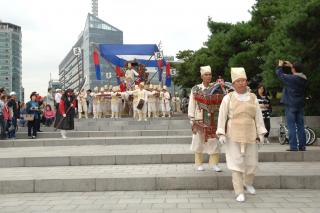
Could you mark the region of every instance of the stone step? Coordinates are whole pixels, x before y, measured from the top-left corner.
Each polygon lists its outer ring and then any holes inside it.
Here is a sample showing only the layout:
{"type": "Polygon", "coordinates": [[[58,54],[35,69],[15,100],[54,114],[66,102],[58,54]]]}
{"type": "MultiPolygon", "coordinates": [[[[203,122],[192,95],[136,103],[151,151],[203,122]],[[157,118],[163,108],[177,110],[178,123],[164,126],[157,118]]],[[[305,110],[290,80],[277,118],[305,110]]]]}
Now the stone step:
{"type": "MultiPolygon", "coordinates": [[[[93,166],[53,167],[27,167],[5,168],[0,168],[0,193],[27,193],[38,192],[42,193],[53,192],[67,192],[78,191],[82,192],[93,191],[106,191],[123,190],[127,191],[152,190],[220,190],[232,189],[231,174],[224,163],[220,165],[224,172],[217,173],[208,168],[202,172],[196,171],[193,164],[150,164],[148,165],[115,165],[93,166]]],[[[265,162],[259,164],[259,169],[253,185],[258,189],[320,189],[320,162],[265,162]]]]}
{"type": "MultiPolygon", "coordinates": [[[[77,137],[75,138],[82,137],[106,137],[127,136],[167,136],[180,135],[191,136],[192,134],[191,129],[179,129],[175,130],[137,130],[115,131],[68,131],[67,135],[72,138],[77,137]]],[[[38,132],[37,134],[37,138],[60,138],[61,136],[60,131],[51,131],[49,132],[38,132]]],[[[28,137],[26,132],[17,132],[16,137],[18,139],[27,139],[28,137]]]]}
{"type": "MultiPolygon", "coordinates": [[[[140,122],[136,124],[131,124],[111,123],[96,123],[84,125],[75,125],[74,130],[77,131],[109,131],[114,130],[118,131],[125,130],[165,130],[186,129],[190,129],[191,131],[191,127],[189,123],[183,124],[176,124],[172,125],[164,124],[153,124],[142,122],[140,122]]],[[[58,131],[53,127],[41,127],[41,130],[45,132],[51,132],[58,131]]],[[[27,127],[19,127],[19,132],[27,132],[27,127]]]]}
{"type": "MultiPolygon", "coordinates": [[[[92,146],[71,146],[63,147],[59,146],[53,147],[24,147],[0,149],[0,168],[15,167],[37,167],[60,166],[114,165],[150,164],[166,164],[189,163],[194,163],[194,155],[190,148],[189,144],[152,144],[148,145],[118,145],[102,146],[98,145],[92,146]]],[[[259,151],[259,162],[303,162],[320,161],[320,147],[308,147],[308,151],[304,152],[289,152],[285,151],[288,146],[274,145],[264,145],[259,151]]],[[[220,162],[225,162],[225,153],[220,154],[220,162]]],[[[208,155],[205,155],[204,161],[208,162],[208,155]]]]}
{"type": "Polygon", "coordinates": [[[28,147],[51,146],[71,146],[94,145],[123,145],[146,144],[190,144],[191,142],[192,136],[183,136],[176,135],[172,136],[138,136],[140,137],[135,136],[129,137],[131,136],[115,137],[106,137],[74,138],[68,138],[64,139],[60,138],[46,138],[30,139],[26,139],[6,140],[0,141],[0,147],[28,147]]]}

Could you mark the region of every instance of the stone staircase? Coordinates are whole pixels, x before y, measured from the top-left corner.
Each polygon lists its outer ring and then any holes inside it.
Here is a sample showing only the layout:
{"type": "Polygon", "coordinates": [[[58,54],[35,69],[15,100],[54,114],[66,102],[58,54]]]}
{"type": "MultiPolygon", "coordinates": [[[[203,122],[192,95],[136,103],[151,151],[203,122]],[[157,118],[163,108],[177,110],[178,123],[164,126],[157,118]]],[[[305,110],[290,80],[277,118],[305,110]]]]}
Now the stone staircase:
{"type": "MultiPolygon", "coordinates": [[[[16,140],[10,140],[0,141],[0,193],[49,192],[70,192],[74,191],[87,192],[92,191],[131,190],[135,191],[148,190],[185,190],[232,189],[231,174],[226,167],[224,153],[221,154],[221,167],[224,172],[216,173],[206,166],[205,172],[196,172],[193,164],[194,156],[190,150],[191,134],[189,121],[183,118],[177,118],[153,120],[145,122],[137,122],[127,117],[120,120],[103,119],[99,120],[82,120],[76,122],[76,130],[68,133],[69,138],[61,139],[59,133],[52,128],[43,128],[37,139],[27,139],[26,128],[20,128],[16,140]]],[[[286,147],[275,143],[261,147],[259,158],[261,162],[254,185],[259,189],[320,189],[320,147],[316,146],[309,147],[307,152],[285,152],[286,147]]]]}

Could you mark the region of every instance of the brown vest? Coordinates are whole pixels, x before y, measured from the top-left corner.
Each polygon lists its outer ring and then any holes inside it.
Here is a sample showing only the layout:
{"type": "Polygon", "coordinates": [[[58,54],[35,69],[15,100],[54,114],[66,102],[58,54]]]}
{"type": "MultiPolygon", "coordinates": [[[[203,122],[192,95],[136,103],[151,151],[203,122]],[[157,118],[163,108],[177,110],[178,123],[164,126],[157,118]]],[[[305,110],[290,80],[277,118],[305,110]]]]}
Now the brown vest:
{"type": "Polygon", "coordinates": [[[252,93],[250,93],[250,99],[247,101],[239,101],[234,95],[230,94],[230,102],[231,102],[229,111],[230,110],[232,113],[232,118],[227,122],[230,122],[230,125],[229,134],[232,141],[242,143],[256,143],[257,133],[255,121],[256,112],[257,108],[255,101],[256,101],[256,96],[252,93]]]}

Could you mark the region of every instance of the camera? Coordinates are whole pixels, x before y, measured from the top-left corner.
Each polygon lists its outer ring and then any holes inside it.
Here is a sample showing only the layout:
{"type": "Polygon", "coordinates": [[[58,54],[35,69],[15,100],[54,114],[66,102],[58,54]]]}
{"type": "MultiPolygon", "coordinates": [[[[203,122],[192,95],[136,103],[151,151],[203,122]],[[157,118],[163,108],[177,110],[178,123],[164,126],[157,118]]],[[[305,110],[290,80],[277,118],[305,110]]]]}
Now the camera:
{"type": "Polygon", "coordinates": [[[283,64],[282,69],[285,74],[292,74],[291,69],[291,68],[287,62],[285,61],[283,61],[283,64]]]}

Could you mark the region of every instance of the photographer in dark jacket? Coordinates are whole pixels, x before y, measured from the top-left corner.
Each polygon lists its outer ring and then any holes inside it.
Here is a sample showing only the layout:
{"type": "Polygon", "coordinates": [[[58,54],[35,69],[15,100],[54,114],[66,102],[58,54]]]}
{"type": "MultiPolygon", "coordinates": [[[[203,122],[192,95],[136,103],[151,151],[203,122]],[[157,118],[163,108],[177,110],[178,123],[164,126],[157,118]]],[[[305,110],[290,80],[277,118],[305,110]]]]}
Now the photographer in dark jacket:
{"type": "Polygon", "coordinates": [[[284,86],[281,101],[285,106],[285,115],[289,133],[289,140],[290,148],[286,151],[305,151],[306,141],[304,126],[304,111],[305,97],[305,93],[307,82],[306,76],[302,73],[303,67],[301,63],[297,62],[292,64],[288,61],[279,60],[278,66],[276,70],[276,73],[279,79],[282,81],[284,86]],[[282,71],[284,66],[292,68],[291,69],[292,74],[286,74],[282,71]],[[297,135],[298,137],[299,145],[297,142],[297,135]]]}

